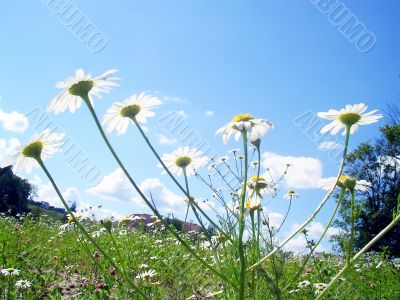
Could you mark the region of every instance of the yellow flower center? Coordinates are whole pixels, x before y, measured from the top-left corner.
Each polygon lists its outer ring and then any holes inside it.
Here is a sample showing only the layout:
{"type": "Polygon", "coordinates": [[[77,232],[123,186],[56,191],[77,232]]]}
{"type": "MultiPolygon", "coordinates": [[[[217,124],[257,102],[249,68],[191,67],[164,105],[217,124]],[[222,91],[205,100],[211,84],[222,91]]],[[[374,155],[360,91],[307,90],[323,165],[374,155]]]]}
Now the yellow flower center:
{"type": "Polygon", "coordinates": [[[140,111],[141,109],[139,105],[138,104],[135,104],[127,106],[122,109],[121,108],[120,114],[121,116],[131,118],[135,118],[140,111]]]}
{"type": "Polygon", "coordinates": [[[28,145],[23,149],[22,154],[26,157],[30,157],[35,159],[39,159],[41,155],[43,148],[43,142],[39,141],[37,141],[28,145]]]}
{"type": "Polygon", "coordinates": [[[93,87],[94,86],[94,82],[91,80],[86,80],[84,81],[79,81],[79,82],[72,85],[68,90],[70,94],[75,96],[86,97],[90,91],[93,87]]]}
{"type": "Polygon", "coordinates": [[[291,195],[295,194],[295,191],[293,190],[288,190],[288,194],[291,195]]]}
{"type": "Polygon", "coordinates": [[[264,177],[255,175],[256,176],[252,176],[250,179],[250,181],[255,182],[265,181],[264,177]]]}
{"type": "Polygon", "coordinates": [[[338,120],[343,124],[347,126],[351,126],[355,124],[361,120],[361,116],[359,114],[355,113],[344,113],[346,114],[341,114],[338,116],[338,120]]]}
{"type": "Polygon", "coordinates": [[[337,186],[342,187],[340,188],[345,188],[352,192],[353,192],[356,186],[357,181],[353,178],[348,176],[341,175],[343,176],[340,176],[337,186]]]}
{"type": "Polygon", "coordinates": [[[176,159],[175,163],[178,167],[183,168],[187,168],[185,167],[189,166],[192,161],[191,157],[183,156],[176,159]]]}
{"type": "Polygon", "coordinates": [[[258,190],[264,189],[268,187],[268,185],[266,182],[264,177],[255,175],[250,178],[250,181],[248,185],[250,189],[254,189],[260,191],[258,190]],[[258,176],[258,181],[257,179],[258,176]]]}
{"type": "Polygon", "coordinates": [[[232,120],[234,122],[243,122],[248,121],[254,119],[254,117],[250,114],[239,114],[235,116],[232,120]]]}

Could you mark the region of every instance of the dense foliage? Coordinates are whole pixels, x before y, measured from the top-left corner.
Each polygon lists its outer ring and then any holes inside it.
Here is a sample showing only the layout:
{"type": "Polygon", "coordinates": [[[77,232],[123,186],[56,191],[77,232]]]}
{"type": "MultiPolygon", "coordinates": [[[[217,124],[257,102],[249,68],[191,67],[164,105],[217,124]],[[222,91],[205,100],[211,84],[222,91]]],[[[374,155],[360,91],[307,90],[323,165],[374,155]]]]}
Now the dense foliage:
{"type": "MultiPolygon", "coordinates": [[[[392,221],[393,213],[397,205],[397,198],[400,192],[400,125],[393,124],[381,128],[381,137],[373,143],[369,142],[359,145],[356,150],[349,154],[346,169],[346,173],[358,179],[366,180],[372,184],[371,188],[364,192],[358,192],[356,199],[359,210],[359,218],[356,223],[357,232],[355,243],[356,248],[361,248],[367,243],[392,221]]],[[[378,242],[374,246],[371,250],[379,251],[384,249],[393,256],[400,256],[400,223],[392,231],[388,233],[378,242]]],[[[350,200],[346,198],[341,207],[340,214],[341,218],[336,224],[347,232],[350,226],[350,200]]]]}
{"type": "Polygon", "coordinates": [[[34,187],[26,180],[19,177],[13,173],[11,167],[4,168],[0,168],[0,212],[7,212],[13,215],[20,213],[28,212],[28,203],[34,195],[34,187]]]}

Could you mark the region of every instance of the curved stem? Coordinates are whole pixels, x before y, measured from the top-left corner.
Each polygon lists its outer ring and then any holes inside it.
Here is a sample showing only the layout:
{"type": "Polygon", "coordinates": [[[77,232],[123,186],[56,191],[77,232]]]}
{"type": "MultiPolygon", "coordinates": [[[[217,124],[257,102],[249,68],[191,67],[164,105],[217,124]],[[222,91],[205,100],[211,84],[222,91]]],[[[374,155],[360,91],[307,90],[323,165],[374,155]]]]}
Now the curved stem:
{"type": "Polygon", "coordinates": [[[240,208],[239,223],[239,246],[238,250],[240,263],[240,277],[239,298],[241,300],[245,299],[245,291],[246,269],[246,265],[244,249],[243,240],[243,236],[245,227],[244,212],[246,193],[247,185],[248,167],[247,169],[248,162],[247,133],[245,130],[242,134],[244,151],[244,158],[245,160],[244,165],[246,166],[244,171],[243,188],[241,198],[240,208]]]}
{"type": "Polygon", "coordinates": [[[300,276],[309,260],[316,249],[319,245],[326,234],[331,225],[343,199],[346,189],[342,188],[341,192],[338,199],[337,203],[328,223],[318,241],[311,250],[311,251],[306,258],[301,267],[294,278],[292,279],[290,283],[288,283],[284,289],[285,290],[291,286],[298,278],[300,276]]]}
{"type": "MultiPolygon", "coordinates": [[[[143,138],[150,149],[161,165],[169,176],[177,186],[185,195],[189,200],[187,201],[190,201],[190,195],[178,181],[165,164],[153,146],[145,133],[136,119],[137,118],[132,118],[132,120],[138,129],[143,138]]],[[[226,237],[231,240],[229,235],[228,235],[209,217],[200,207],[195,201],[191,201],[196,208],[207,220],[209,222],[226,237]]]]}
{"type": "Polygon", "coordinates": [[[346,158],[348,147],[351,127],[347,127],[346,130],[345,146],[344,148],[342,160],[339,169],[336,179],[335,185],[331,188],[323,199],[314,211],[304,223],[300,226],[288,237],[283,241],[273,250],[267,255],[259,261],[250,267],[249,269],[255,268],[260,265],[282,248],[295,236],[305,228],[315,217],[326,203],[331,196],[336,187],[336,185],[342,173],[344,166],[346,158]]]}
{"type": "Polygon", "coordinates": [[[277,230],[276,233],[278,233],[286,221],[287,218],[291,208],[292,202],[292,198],[294,197],[290,196],[289,203],[289,205],[287,211],[283,220],[281,224],[277,230]]]}
{"type": "MultiPolygon", "coordinates": [[[[379,240],[394,227],[400,222],[400,214],[398,214],[391,223],[387,226],[376,236],[366,245],[351,259],[350,264],[354,263],[358,258],[366,252],[379,240]]],[[[322,299],[326,294],[345,272],[348,270],[349,266],[346,264],[342,269],[331,281],[328,285],[316,299],[317,300],[322,299]]]]}
{"type": "Polygon", "coordinates": [[[115,263],[113,260],[91,236],[76,217],[70,208],[67,204],[62,194],[51,175],[42,160],[40,158],[36,160],[42,168],[51,183],[62,203],[67,211],[71,216],[77,226],[86,237],[98,250],[108,261],[119,273],[125,275],[125,279],[130,286],[132,288],[145,299],[149,299],[130,279],[115,263]]]}
{"type": "Polygon", "coordinates": [[[139,195],[156,216],[160,219],[163,224],[175,237],[193,257],[197,259],[200,263],[206,267],[212,272],[228,283],[235,287],[235,285],[224,275],[208,264],[183,240],[175,230],[168,225],[163,218],[156,208],[154,207],[141,190],[137,184],[130,175],[110,143],[105,133],[89,100],[88,96],[82,97],[82,98],[86,104],[92,116],[103,139],[111,153],[131,184],[139,195]]]}

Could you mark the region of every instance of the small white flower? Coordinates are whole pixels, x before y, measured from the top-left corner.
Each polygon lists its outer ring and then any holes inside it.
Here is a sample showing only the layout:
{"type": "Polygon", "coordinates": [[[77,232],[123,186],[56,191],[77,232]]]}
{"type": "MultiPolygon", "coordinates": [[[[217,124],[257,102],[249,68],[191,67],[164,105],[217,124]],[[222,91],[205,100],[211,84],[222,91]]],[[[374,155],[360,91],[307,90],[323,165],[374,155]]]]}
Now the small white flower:
{"type": "Polygon", "coordinates": [[[34,135],[31,139],[29,143],[22,145],[16,148],[14,153],[1,162],[1,168],[9,165],[13,165],[13,173],[20,173],[24,171],[30,174],[33,168],[39,166],[37,159],[39,158],[44,161],[56,153],[60,151],[61,143],[64,138],[64,134],[55,133],[51,133],[49,129],[45,129],[42,133],[34,135]]]}
{"type": "Polygon", "coordinates": [[[305,281],[299,282],[297,286],[302,289],[307,287],[310,286],[311,282],[310,284],[310,281],[306,280],[305,281]]]}
{"type": "MultiPolygon", "coordinates": [[[[363,103],[352,105],[347,105],[339,111],[331,109],[327,112],[319,112],[317,115],[321,118],[329,120],[332,120],[332,122],[322,128],[321,131],[322,134],[326,133],[330,131],[332,135],[337,134],[342,128],[346,129],[347,126],[351,126],[351,134],[355,133],[358,129],[358,125],[364,125],[371,124],[376,122],[383,117],[381,114],[376,114],[379,110],[374,110],[368,113],[364,113],[368,107],[363,103]]],[[[342,133],[345,134],[345,131],[342,133]]]]}
{"type": "Polygon", "coordinates": [[[16,281],[15,286],[18,288],[22,288],[22,289],[26,288],[24,289],[31,287],[31,282],[30,282],[26,280],[20,280],[16,281]]]}
{"type": "Polygon", "coordinates": [[[240,152],[240,149],[236,148],[234,149],[232,149],[227,152],[235,154],[238,152],[240,152]]]}
{"type": "Polygon", "coordinates": [[[232,134],[235,134],[235,140],[239,140],[241,136],[243,131],[247,132],[248,138],[249,140],[254,141],[260,138],[266,134],[269,130],[273,128],[273,124],[269,121],[262,119],[255,119],[252,115],[248,114],[240,114],[231,119],[233,120],[223,127],[217,130],[216,135],[221,134],[223,138],[223,142],[226,144],[232,134]]]}
{"type": "MultiPolygon", "coordinates": [[[[164,154],[162,159],[165,164],[171,172],[176,174],[179,176],[183,173],[183,169],[185,169],[188,176],[195,174],[194,170],[206,165],[210,159],[206,156],[202,156],[202,152],[194,148],[190,149],[189,147],[180,147],[170,154],[164,154]]],[[[165,170],[162,174],[166,174],[165,170]]],[[[158,166],[161,167],[161,165],[158,166]]]]}
{"type": "Polygon", "coordinates": [[[151,269],[151,270],[146,271],[136,276],[137,279],[147,280],[152,278],[156,276],[157,275],[156,271],[151,269]]]}
{"type": "Polygon", "coordinates": [[[64,81],[56,83],[56,87],[64,90],[52,100],[48,107],[48,111],[57,114],[65,111],[68,107],[71,113],[73,113],[81,106],[83,94],[87,94],[92,105],[93,105],[93,95],[101,99],[100,93],[108,93],[113,86],[118,86],[118,84],[112,81],[118,78],[110,78],[117,70],[115,69],[109,70],[97,77],[92,78],[91,74],[85,74],[83,69],[77,69],[74,76],[68,78],[64,81]]]}
{"type": "Polygon", "coordinates": [[[299,194],[298,194],[294,191],[293,190],[289,190],[288,193],[283,196],[284,199],[293,200],[293,199],[297,199],[299,198],[299,194]]]}
{"type": "Polygon", "coordinates": [[[228,161],[229,159],[229,157],[227,156],[223,156],[221,157],[217,160],[217,164],[221,164],[228,161]]]}
{"type": "Polygon", "coordinates": [[[322,292],[328,285],[324,283],[316,283],[313,285],[316,290],[315,293],[317,295],[321,293],[322,293],[322,292]]]}
{"type": "Polygon", "coordinates": [[[4,269],[1,269],[1,273],[5,276],[16,276],[20,274],[20,270],[13,268],[8,268],[4,269]]]}
{"type": "Polygon", "coordinates": [[[112,105],[108,110],[106,114],[103,119],[103,125],[108,125],[107,130],[110,133],[115,129],[119,135],[125,133],[129,125],[134,117],[139,123],[145,124],[147,122],[147,118],[154,117],[155,113],[151,110],[156,108],[162,104],[161,100],[154,96],[142,93],[140,94],[131,96],[130,98],[124,100],[124,102],[117,102],[112,105]]]}

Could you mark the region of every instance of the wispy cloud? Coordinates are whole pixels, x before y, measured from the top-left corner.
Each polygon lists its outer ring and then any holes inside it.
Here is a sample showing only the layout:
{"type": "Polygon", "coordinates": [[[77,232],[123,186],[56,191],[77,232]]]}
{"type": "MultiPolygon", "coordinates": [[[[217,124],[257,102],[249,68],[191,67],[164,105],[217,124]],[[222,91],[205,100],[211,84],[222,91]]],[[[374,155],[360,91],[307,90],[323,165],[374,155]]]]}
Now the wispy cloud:
{"type": "Polygon", "coordinates": [[[158,139],[158,143],[161,145],[172,145],[177,143],[177,139],[172,138],[168,138],[168,137],[162,134],[158,134],[157,137],[158,139]]]}
{"type": "Polygon", "coordinates": [[[204,113],[206,117],[210,117],[214,116],[215,112],[210,110],[205,111],[204,113]]]}
{"type": "Polygon", "coordinates": [[[336,149],[342,149],[343,147],[343,145],[339,143],[331,141],[324,141],[326,142],[322,142],[318,147],[319,150],[326,151],[330,151],[336,149]]]}

